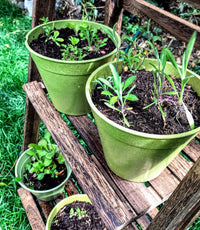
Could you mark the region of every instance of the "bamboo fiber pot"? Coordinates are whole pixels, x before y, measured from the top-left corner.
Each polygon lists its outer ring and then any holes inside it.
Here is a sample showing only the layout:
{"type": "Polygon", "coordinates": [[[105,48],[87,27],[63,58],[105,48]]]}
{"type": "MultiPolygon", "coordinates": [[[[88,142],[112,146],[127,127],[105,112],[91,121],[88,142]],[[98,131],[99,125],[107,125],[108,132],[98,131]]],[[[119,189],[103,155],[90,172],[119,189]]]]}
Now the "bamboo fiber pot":
{"type": "Polygon", "coordinates": [[[48,217],[46,225],[46,230],[50,230],[51,229],[51,225],[54,218],[57,214],[63,207],[76,201],[78,201],[87,202],[92,204],[89,198],[86,194],[76,194],[78,195],[73,195],[66,198],[59,202],[52,210],[49,216],[48,217]]]}
{"type": "MultiPolygon", "coordinates": [[[[48,201],[56,199],[64,190],[64,187],[66,182],[69,178],[71,175],[72,170],[71,169],[67,162],[65,162],[65,163],[67,170],[67,176],[65,180],[59,185],[54,188],[46,190],[34,190],[27,187],[23,182],[19,182],[20,186],[25,189],[32,193],[34,195],[39,199],[44,201],[48,201]]],[[[17,162],[15,168],[15,176],[23,179],[23,175],[25,171],[25,164],[31,161],[31,156],[27,154],[26,155],[26,151],[22,153],[17,162]]]]}
{"type": "MultiPolygon", "coordinates": [[[[110,53],[104,56],[94,59],[78,61],[67,61],[50,58],[43,56],[31,49],[29,45],[31,41],[38,38],[39,34],[44,33],[43,25],[39,25],[31,30],[27,35],[25,44],[27,48],[30,52],[31,56],[37,67],[47,89],[51,99],[56,109],[61,112],[70,115],[82,115],[88,113],[90,109],[85,96],[85,85],[87,80],[89,76],[95,69],[104,64],[113,60],[116,53],[117,49],[114,50],[110,53]]],[[[78,20],[60,20],[47,23],[51,28],[61,29],[67,27],[67,25],[73,25],[80,24],[84,22],[95,28],[99,29],[103,28],[107,28],[112,31],[112,29],[104,25],[98,23],[86,21],[78,20]]],[[[119,47],[121,42],[118,34],[116,33],[117,40],[119,47]]]]}
{"type": "MultiPolygon", "coordinates": [[[[106,64],[94,71],[89,78],[86,84],[86,96],[96,122],[100,137],[106,161],[109,167],[115,174],[124,179],[136,182],[143,182],[151,180],[158,176],[177,155],[200,131],[200,127],[184,133],[171,135],[161,135],[151,134],[135,131],[121,126],[115,123],[103,115],[95,106],[92,101],[91,94],[96,85],[94,80],[100,77],[106,78],[107,76],[112,75],[108,64],[106,64]]],[[[188,70],[187,74],[189,75],[193,74],[196,76],[191,79],[189,83],[200,97],[200,80],[199,76],[188,70]]],[[[166,70],[167,74],[178,76],[178,74],[174,67],[169,63],[167,63],[166,70]]],[[[156,59],[146,59],[143,65],[148,70],[152,70],[153,67],[148,63],[152,62],[156,67],[157,63],[156,59]]]]}

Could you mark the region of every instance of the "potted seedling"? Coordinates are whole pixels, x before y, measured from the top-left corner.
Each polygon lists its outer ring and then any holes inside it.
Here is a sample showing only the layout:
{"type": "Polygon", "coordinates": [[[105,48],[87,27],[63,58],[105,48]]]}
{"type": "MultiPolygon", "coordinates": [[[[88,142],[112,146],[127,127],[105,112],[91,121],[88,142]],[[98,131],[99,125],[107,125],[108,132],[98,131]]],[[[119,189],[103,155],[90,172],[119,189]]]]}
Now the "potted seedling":
{"type": "Polygon", "coordinates": [[[46,230],[57,229],[97,229],[101,230],[106,229],[105,226],[98,215],[91,202],[87,195],[83,194],[78,194],[76,195],[70,196],[64,199],[57,204],[52,210],[47,220],[46,229],[46,230]]]}
{"type": "Polygon", "coordinates": [[[183,63],[182,67],[177,65],[172,54],[167,48],[163,48],[161,54],[158,54],[157,50],[150,42],[149,44],[155,53],[156,59],[142,59],[139,63],[137,58],[131,59],[137,64],[127,75],[125,71],[121,72],[123,62],[118,64],[118,72],[112,64],[106,64],[92,73],[86,84],[86,96],[91,108],[96,121],[102,144],[106,161],[111,170],[119,176],[125,179],[137,182],[142,182],[150,180],[158,176],[167,166],[171,161],[200,131],[199,112],[200,78],[194,73],[187,69],[189,58],[193,48],[196,36],[194,32],[189,42],[186,50],[183,56],[183,63]]]}
{"type": "Polygon", "coordinates": [[[117,50],[115,45],[115,41],[120,47],[120,39],[119,34],[115,33],[116,40],[112,40],[113,36],[109,36],[113,30],[105,25],[93,22],[80,20],[63,20],[48,22],[48,18],[43,18],[43,24],[34,28],[27,34],[25,43],[37,67],[47,89],[55,108],[61,112],[71,115],[79,115],[86,114],[90,109],[85,96],[85,84],[90,74],[98,67],[113,60],[117,50]]]}
{"type": "Polygon", "coordinates": [[[56,145],[51,143],[50,137],[50,133],[46,130],[44,137],[36,144],[29,144],[29,149],[22,153],[17,162],[15,168],[15,174],[17,178],[21,178],[19,184],[24,188],[29,191],[41,200],[47,201],[52,200],[59,196],[63,192],[64,186],[66,182],[69,178],[71,174],[71,169],[66,161],[64,157],[56,145]]]}

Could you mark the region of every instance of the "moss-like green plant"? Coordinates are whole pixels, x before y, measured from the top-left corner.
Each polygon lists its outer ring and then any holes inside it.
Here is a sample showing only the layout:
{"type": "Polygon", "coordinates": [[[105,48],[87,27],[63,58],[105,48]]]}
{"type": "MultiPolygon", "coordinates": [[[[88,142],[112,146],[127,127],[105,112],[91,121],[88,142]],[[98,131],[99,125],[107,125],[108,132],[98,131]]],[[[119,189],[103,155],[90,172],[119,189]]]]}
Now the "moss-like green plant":
{"type": "Polygon", "coordinates": [[[57,170],[57,166],[56,162],[60,164],[64,164],[65,163],[65,159],[64,157],[56,145],[51,143],[50,139],[51,135],[48,131],[45,131],[44,138],[39,141],[38,144],[29,144],[30,149],[26,151],[27,154],[31,156],[31,162],[27,163],[25,167],[29,172],[30,173],[36,173],[37,177],[38,180],[42,180],[46,174],[50,174],[52,178],[53,177],[57,177],[59,172],[57,170]]]}

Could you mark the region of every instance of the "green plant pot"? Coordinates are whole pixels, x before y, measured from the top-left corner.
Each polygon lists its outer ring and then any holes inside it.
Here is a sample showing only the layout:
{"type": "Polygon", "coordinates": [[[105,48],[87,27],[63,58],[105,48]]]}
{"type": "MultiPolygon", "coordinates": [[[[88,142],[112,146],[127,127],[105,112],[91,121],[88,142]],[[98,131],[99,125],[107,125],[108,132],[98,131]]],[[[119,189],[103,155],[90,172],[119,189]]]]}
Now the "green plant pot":
{"type": "MultiPolygon", "coordinates": [[[[89,76],[95,69],[104,64],[113,60],[116,53],[117,49],[114,50],[110,53],[104,56],[94,59],[78,61],[67,61],[50,58],[43,56],[31,49],[29,45],[31,41],[38,38],[39,34],[44,33],[43,25],[39,25],[31,30],[27,35],[25,44],[27,48],[30,52],[31,56],[37,67],[47,89],[51,99],[56,109],[61,112],[70,115],[82,115],[88,113],[90,109],[85,96],[85,85],[87,80],[89,76]]],[[[73,25],[82,23],[84,22],[98,29],[104,27],[112,29],[104,25],[98,23],[86,21],[78,20],[61,20],[57,21],[49,22],[48,25],[57,29],[65,28],[67,24],[73,25]]],[[[118,45],[120,46],[121,41],[119,35],[116,33],[118,45]]]]}
{"type": "MultiPolygon", "coordinates": [[[[72,171],[70,167],[66,161],[65,163],[67,170],[67,176],[65,180],[59,185],[54,188],[47,190],[34,190],[27,187],[23,182],[19,182],[19,183],[21,186],[22,187],[30,192],[34,195],[39,199],[44,201],[48,201],[53,200],[59,196],[64,190],[64,187],[66,182],[69,178],[71,174],[72,171]]],[[[15,176],[18,177],[23,178],[23,175],[25,171],[25,164],[31,161],[31,156],[27,154],[26,155],[26,151],[22,153],[17,162],[15,168],[15,176]]]]}
{"type": "MultiPolygon", "coordinates": [[[[197,128],[191,131],[179,134],[167,135],[161,135],[151,134],[135,131],[121,126],[115,123],[103,115],[94,105],[91,98],[91,94],[96,85],[93,81],[98,78],[101,77],[105,78],[111,74],[109,64],[105,64],[104,66],[100,67],[91,74],[86,84],[86,96],[95,118],[101,141],[106,161],[110,169],[118,176],[125,179],[136,182],[143,182],[148,181],[158,176],[177,155],[200,131],[200,127],[197,128]]],[[[188,70],[187,74],[189,75],[193,74],[196,76],[191,79],[189,83],[200,97],[200,78],[192,72],[188,70]]],[[[167,74],[178,76],[178,74],[174,67],[169,63],[167,63],[166,70],[167,74]]],[[[157,61],[154,59],[146,59],[143,65],[148,70],[152,70],[153,67],[149,64],[150,62],[157,66],[157,61]]]]}
{"type": "Polygon", "coordinates": [[[66,198],[59,202],[52,210],[48,217],[46,225],[46,230],[50,230],[51,229],[51,225],[54,218],[61,209],[65,206],[76,201],[78,201],[87,202],[92,204],[92,203],[89,198],[86,194],[76,194],[78,195],[73,195],[66,198]]]}

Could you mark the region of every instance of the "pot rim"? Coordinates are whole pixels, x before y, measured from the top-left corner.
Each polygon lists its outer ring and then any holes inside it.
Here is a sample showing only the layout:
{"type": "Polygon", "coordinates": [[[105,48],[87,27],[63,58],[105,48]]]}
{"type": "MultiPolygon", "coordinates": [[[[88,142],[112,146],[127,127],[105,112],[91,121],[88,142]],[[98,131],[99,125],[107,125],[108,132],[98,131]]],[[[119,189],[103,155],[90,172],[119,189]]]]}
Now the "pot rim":
{"type": "MultiPolygon", "coordinates": [[[[141,136],[145,138],[160,139],[160,140],[163,139],[182,138],[190,135],[194,135],[196,133],[200,132],[200,127],[198,127],[193,130],[188,131],[186,132],[175,134],[162,134],[164,135],[158,134],[152,134],[138,131],[132,130],[128,128],[122,126],[116,123],[105,116],[97,109],[92,100],[90,93],[90,88],[91,82],[92,82],[95,75],[102,69],[109,65],[110,63],[106,63],[95,70],[89,77],[86,83],[85,91],[86,93],[86,97],[91,108],[97,115],[107,123],[110,125],[114,126],[115,128],[127,133],[134,135],[141,136]]],[[[188,71],[190,72],[199,78],[198,75],[193,72],[189,70],[188,71]]],[[[150,58],[145,59],[148,60],[155,60],[157,59],[150,58]]],[[[111,63],[115,63],[115,61],[111,62],[111,63]]],[[[168,64],[172,64],[170,63],[168,62],[168,64]]]]}
{"type": "MultiPolygon", "coordinates": [[[[117,52],[117,48],[116,48],[111,52],[105,55],[100,57],[87,60],[68,61],[47,57],[36,52],[32,49],[31,48],[28,43],[28,39],[29,37],[34,31],[43,26],[43,24],[39,25],[30,30],[26,36],[25,46],[29,51],[31,53],[41,58],[46,60],[53,61],[60,63],[78,64],[85,64],[93,62],[96,62],[111,56],[117,52]]],[[[75,20],[73,20],[67,19],[65,20],[57,20],[48,22],[47,25],[50,24],[62,22],[62,23],[66,21],[67,22],[87,22],[85,23],[100,25],[109,29],[111,30],[113,29],[103,24],[98,23],[90,21],[80,20],[73,19],[75,20]]],[[[116,33],[117,39],[119,44],[118,44],[120,48],[121,43],[121,39],[117,32],[116,33]]]]}
{"type": "Polygon", "coordinates": [[[58,203],[56,205],[51,211],[47,219],[46,226],[46,230],[50,229],[52,221],[53,221],[53,219],[56,215],[64,206],[74,202],[76,201],[80,201],[87,202],[92,204],[92,203],[89,198],[87,194],[76,194],[71,196],[70,196],[63,199],[58,203]]]}
{"type": "MultiPolygon", "coordinates": [[[[45,193],[49,192],[48,193],[53,191],[57,189],[58,188],[62,187],[66,182],[69,178],[72,172],[71,168],[69,166],[70,170],[67,171],[67,176],[65,180],[60,184],[53,188],[46,190],[36,190],[28,188],[24,183],[20,181],[18,182],[20,185],[22,187],[32,193],[34,192],[35,193],[40,194],[45,193]]],[[[17,177],[19,176],[17,172],[18,165],[21,159],[26,153],[26,151],[30,150],[30,148],[26,150],[25,150],[20,156],[17,161],[15,167],[15,176],[17,177]]],[[[32,157],[28,155],[30,158],[32,157]]],[[[67,163],[67,161],[64,162],[67,163]]]]}

